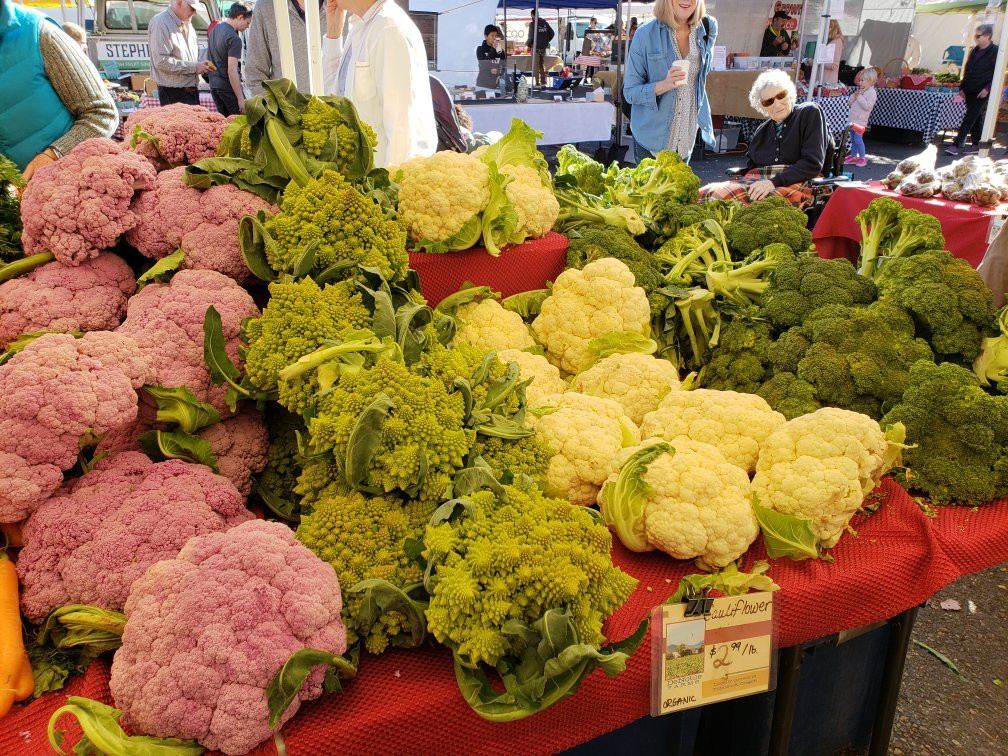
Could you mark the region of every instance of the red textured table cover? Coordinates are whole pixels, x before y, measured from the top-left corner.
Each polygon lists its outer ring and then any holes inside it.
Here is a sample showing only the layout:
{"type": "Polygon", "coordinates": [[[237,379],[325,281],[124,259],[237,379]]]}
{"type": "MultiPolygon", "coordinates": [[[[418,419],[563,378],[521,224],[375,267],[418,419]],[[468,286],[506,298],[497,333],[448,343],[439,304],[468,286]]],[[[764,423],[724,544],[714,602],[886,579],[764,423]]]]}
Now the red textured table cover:
{"type": "MultiPolygon", "coordinates": [[[[621,675],[611,680],[596,670],[575,695],[530,718],[514,723],[489,723],[472,712],[457,690],[450,654],[442,648],[389,652],[379,657],[362,657],[359,674],[344,694],[306,704],[282,732],[287,755],[298,756],[340,754],[497,754],[540,754],[563,750],[626,725],[649,713],[650,645],[645,641],[621,675]]],[[[773,561],[770,574],[781,587],[779,645],[787,647],[894,616],[920,603],[957,578],[1008,560],[1008,499],[976,509],[941,508],[936,519],[928,518],[898,484],[886,479],[880,507],[874,515],[855,517],[856,538],[845,535],[833,552],[836,563],[773,561]]],[[[50,753],[45,732],[49,716],[71,693],[110,702],[107,663],[96,662],[64,692],[50,693],[26,707],[17,707],[0,722],[0,753],[30,756],[50,753]]],[[[614,561],[641,581],[636,591],[609,622],[607,635],[618,639],[630,634],[651,609],[673,593],[683,575],[696,570],[659,553],[633,554],[617,546],[614,561]]],[[[747,553],[745,569],[766,555],[760,541],[747,553]]],[[[258,756],[275,755],[275,745],[270,741],[253,751],[258,756]]],[[[63,727],[79,734],[68,718],[63,727]]]]}
{"type": "Polygon", "coordinates": [[[906,206],[932,215],[940,221],[948,250],[956,256],[965,259],[976,269],[988,248],[988,235],[994,218],[1008,209],[1004,204],[994,208],[984,208],[968,203],[956,202],[939,197],[927,198],[906,197],[887,189],[878,182],[872,182],[866,186],[839,186],[829,199],[813,230],[813,241],[819,256],[826,258],[845,258],[856,264],[862,232],[855,216],[874,199],[883,196],[896,199],[906,206]]]}
{"type": "Polygon", "coordinates": [[[435,306],[444,298],[458,291],[465,282],[481,286],[490,286],[505,297],[527,291],[545,288],[547,281],[553,281],[563,270],[566,264],[567,237],[551,231],[544,237],[504,248],[499,257],[492,257],[483,248],[440,254],[409,252],[410,267],[419,273],[421,291],[430,306],[435,306]]]}

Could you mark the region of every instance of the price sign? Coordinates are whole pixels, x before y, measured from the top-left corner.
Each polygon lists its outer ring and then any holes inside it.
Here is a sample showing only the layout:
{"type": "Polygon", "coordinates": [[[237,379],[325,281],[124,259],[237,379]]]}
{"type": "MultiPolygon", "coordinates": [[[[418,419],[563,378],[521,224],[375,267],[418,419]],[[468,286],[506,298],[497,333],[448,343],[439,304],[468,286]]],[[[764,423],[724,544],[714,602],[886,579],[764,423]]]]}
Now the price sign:
{"type": "Polygon", "coordinates": [[[685,603],[659,606],[654,611],[652,622],[652,715],[657,716],[716,702],[768,691],[776,685],[774,613],[775,608],[773,592],[760,592],[737,596],[702,600],[700,607],[685,603]]]}

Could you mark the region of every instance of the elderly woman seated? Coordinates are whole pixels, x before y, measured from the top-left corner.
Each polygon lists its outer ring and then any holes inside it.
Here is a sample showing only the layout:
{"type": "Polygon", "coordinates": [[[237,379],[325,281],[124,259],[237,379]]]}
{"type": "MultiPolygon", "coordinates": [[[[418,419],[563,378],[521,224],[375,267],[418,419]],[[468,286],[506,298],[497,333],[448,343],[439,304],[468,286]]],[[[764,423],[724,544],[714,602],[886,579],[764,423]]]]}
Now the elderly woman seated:
{"type": "Polygon", "coordinates": [[[700,189],[700,202],[715,199],[735,199],[744,202],[758,201],[773,194],[781,195],[792,204],[800,207],[810,203],[812,196],[809,181],[822,173],[830,138],[825,128],[825,120],[817,104],[810,102],[796,104],[797,93],[791,78],[782,70],[775,69],[761,73],[751,88],[749,97],[752,107],[769,118],[753,132],[746,154],[747,162],[745,174],[735,180],[710,184],[700,189]]]}

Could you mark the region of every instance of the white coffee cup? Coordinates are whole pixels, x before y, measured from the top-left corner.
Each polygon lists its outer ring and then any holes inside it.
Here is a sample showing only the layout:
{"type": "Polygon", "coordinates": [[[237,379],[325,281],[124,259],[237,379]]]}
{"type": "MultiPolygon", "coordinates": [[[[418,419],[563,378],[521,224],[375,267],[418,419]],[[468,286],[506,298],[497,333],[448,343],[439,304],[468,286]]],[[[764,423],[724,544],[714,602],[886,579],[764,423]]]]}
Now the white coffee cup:
{"type": "Polygon", "coordinates": [[[690,65],[688,60],[684,59],[679,59],[672,62],[672,66],[683,70],[684,78],[676,87],[682,86],[686,83],[685,80],[685,76],[688,75],[690,65]]]}

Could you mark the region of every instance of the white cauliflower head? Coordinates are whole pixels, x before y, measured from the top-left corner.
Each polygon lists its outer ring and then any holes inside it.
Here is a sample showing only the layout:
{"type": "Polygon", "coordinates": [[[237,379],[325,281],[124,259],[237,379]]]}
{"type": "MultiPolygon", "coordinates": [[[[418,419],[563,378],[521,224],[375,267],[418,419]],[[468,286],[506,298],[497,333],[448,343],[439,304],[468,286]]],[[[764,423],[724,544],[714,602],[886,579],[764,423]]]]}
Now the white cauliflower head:
{"type": "Polygon", "coordinates": [[[550,185],[545,183],[539,171],[531,166],[525,165],[505,165],[500,167],[501,172],[512,178],[505,188],[505,194],[514,207],[519,219],[518,233],[533,238],[540,238],[550,231],[555,223],[559,214],[559,204],[550,185]]]}
{"type": "Polygon", "coordinates": [[[772,409],[763,398],[753,394],[704,389],[689,391],[671,391],[663,399],[657,409],[644,417],[641,424],[641,435],[668,438],[684,436],[713,445],[718,448],[728,461],[742,468],[750,475],[755,469],[761,446],[768,435],[785,423],[785,417],[772,409]]]}
{"type": "Polygon", "coordinates": [[[809,521],[822,546],[829,548],[836,544],[853,515],[860,507],[866,494],[875,488],[881,478],[898,460],[901,439],[898,432],[889,439],[875,420],[863,414],[836,408],[823,408],[784,423],[766,438],[761,449],[752,486],[753,492],[762,506],[809,521]]]}
{"type": "Polygon", "coordinates": [[[550,363],[544,356],[517,349],[500,349],[497,354],[500,361],[506,364],[512,362],[516,363],[519,367],[521,380],[529,380],[533,381],[526,387],[527,406],[534,407],[541,405],[547,396],[564,393],[568,387],[567,382],[561,377],[559,369],[550,363]]]}
{"type": "Polygon", "coordinates": [[[487,298],[459,306],[455,314],[459,322],[455,337],[455,343],[468,343],[484,351],[511,349],[520,350],[535,346],[535,340],[519,314],[506,310],[496,299],[487,298]]]}
{"type": "Polygon", "coordinates": [[[750,503],[750,484],[745,470],[731,463],[713,446],[681,436],[670,440],[651,439],[621,454],[622,465],[605,483],[598,497],[600,508],[606,521],[627,548],[636,551],[659,549],[678,559],[695,559],[702,569],[719,569],[738,559],[750,546],[758,534],[758,527],[750,503]]]}
{"type": "Polygon", "coordinates": [[[575,374],[590,366],[595,356],[590,348],[591,340],[611,334],[622,333],[650,336],[650,307],[644,289],[635,286],[635,276],[623,262],[614,258],[603,258],[587,265],[582,269],[567,269],[557,277],[551,295],[544,300],[539,314],[532,324],[533,334],[544,347],[549,361],[567,373],[575,374]]]}
{"type": "Polygon", "coordinates": [[[400,186],[398,198],[398,216],[407,224],[409,237],[413,241],[441,242],[452,239],[468,224],[478,223],[478,216],[486,207],[490,199],[490,175],[487,165],[472,155],[442,150],[429,157],[416,157],[400,165],[396,173],[400,186]]]}
{"type": "Polygon", "coordinates": [[[639,441],[639,430],[624,414],[621,405],[611,400],[579,394],[566,393],[546,397],[541,404],[551,410],[540,418],[532,417],[530,421],[540,439],[547,443],[554,452],[547,470],[545,491],[548,496],[566,497],[571,503],[588,506],[595,502],[598,492],[608,473],[611,461],[623,447],[635,444],[639,441]]]}
{"type": "Polygon", "coordinates": [[[663,398],[673,389],[678,389],[680,384],[676,367],[668,360],[641,353],[608,355],[590,368],[574,377],[571,383],[571,390],[614,400],[620,403],[627,415],[639,425],[647,414],[656,409],[663,398]]]}

